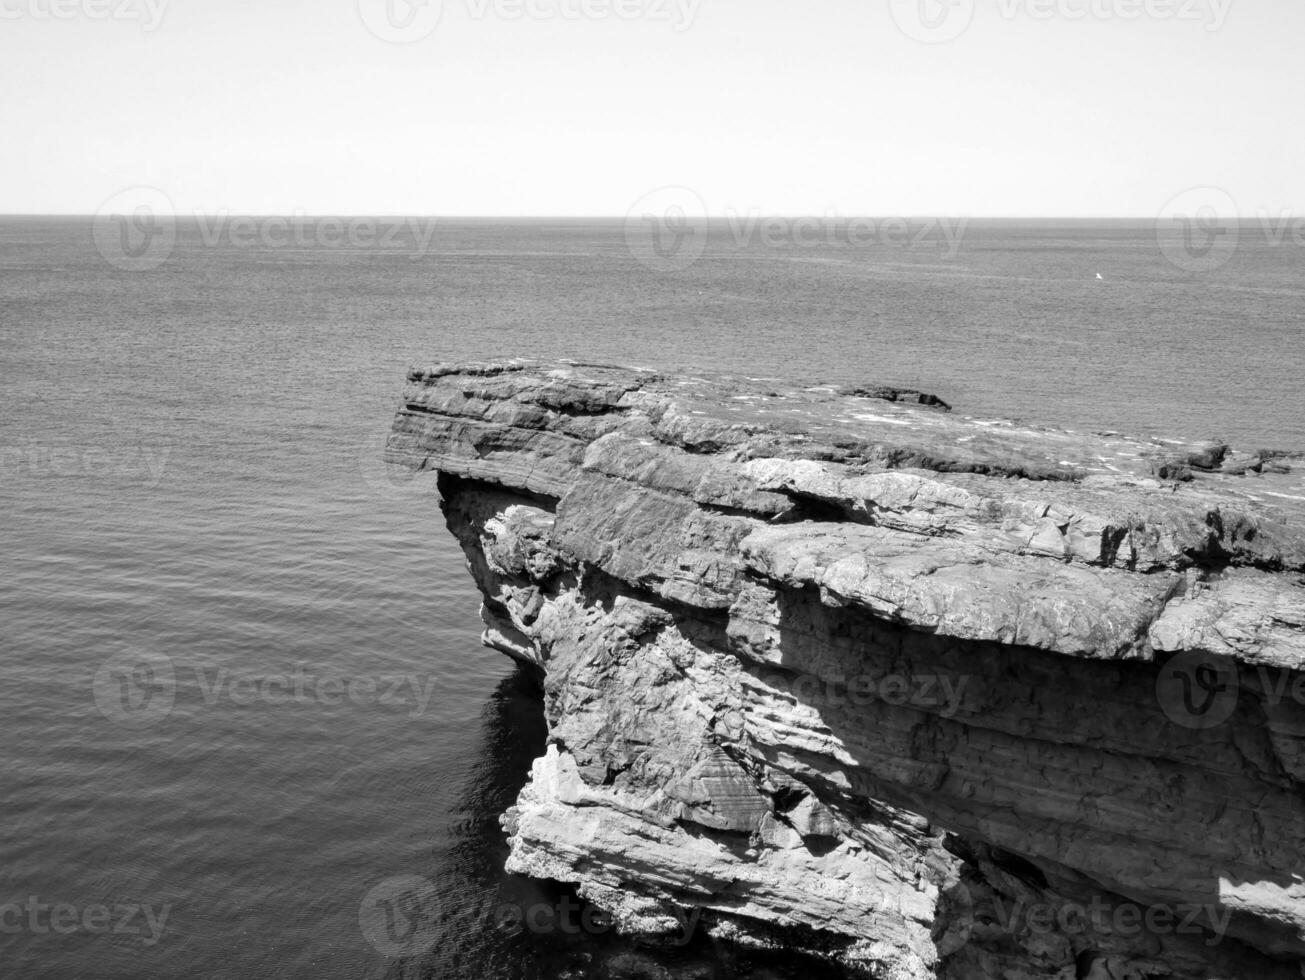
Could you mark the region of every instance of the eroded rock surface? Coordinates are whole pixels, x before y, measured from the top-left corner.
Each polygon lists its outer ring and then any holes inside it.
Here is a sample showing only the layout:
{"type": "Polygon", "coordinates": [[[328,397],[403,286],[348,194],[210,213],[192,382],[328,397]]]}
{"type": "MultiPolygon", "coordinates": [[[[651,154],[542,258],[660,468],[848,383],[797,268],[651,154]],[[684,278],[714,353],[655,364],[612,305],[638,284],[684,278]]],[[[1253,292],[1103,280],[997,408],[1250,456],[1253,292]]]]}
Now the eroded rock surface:
{"type": "Polygon", "coordinates": [[[769,379],[666,375],[608,367],[508,362],[414,369],[387,448],[390,461],[438,473],[446,517],[484,594],[485,643],[535,667],[543,678],[551,743],[509,814],[510,870],[572,883],[631,933],[678,935],[686,922],[737,942],[784,943],[875,978],[1269,980],[1305,976],[1305,468],[1288,454],[1070,432],[960,416],[931,395],[876,387],[800,387],[769,379]]]}

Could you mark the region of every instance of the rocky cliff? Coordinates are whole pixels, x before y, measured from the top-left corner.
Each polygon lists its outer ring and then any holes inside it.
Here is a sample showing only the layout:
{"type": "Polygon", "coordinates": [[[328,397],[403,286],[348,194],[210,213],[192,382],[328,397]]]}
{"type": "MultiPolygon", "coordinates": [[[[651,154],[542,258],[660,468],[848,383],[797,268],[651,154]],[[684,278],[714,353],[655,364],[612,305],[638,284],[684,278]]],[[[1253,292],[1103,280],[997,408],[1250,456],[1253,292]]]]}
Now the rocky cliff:
{"type": "Polygon", "coordinates": [[[588,365],[509,362],[414,369],[387,447],[389,461],[438,473],[445,514],[484,596],[485,643],[537,669],[543,679],[550,744],[504,823],[511,837],[510,870],[571,883],[632,934],[677,935],[686,923],[732,941],[802,948],[855,974],[877,978],[1267,980],[1305,976],[1305,471],[1284,454],[1064,431],[959,416],[933,396],[887,388],[800,387],[773,380],[658,373],[588,365]]]}

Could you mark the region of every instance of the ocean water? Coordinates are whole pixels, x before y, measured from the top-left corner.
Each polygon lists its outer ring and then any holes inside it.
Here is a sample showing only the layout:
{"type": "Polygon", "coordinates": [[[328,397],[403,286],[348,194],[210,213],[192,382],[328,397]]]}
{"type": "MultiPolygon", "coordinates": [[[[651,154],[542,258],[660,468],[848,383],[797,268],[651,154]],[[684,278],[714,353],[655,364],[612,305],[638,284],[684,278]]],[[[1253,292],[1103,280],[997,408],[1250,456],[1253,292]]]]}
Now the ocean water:
{"type": "Polygon", "coordinates": [[[1010,416],[1080,428],[1223,438],[1246,447],[1305,448],[1305,250],[1248,232],[1222,266],[1170,260],[1147,223],[991,222],[970,225],[959,248],[815,236],[775,242],[718,222],[687,269],[662,268],[613,221],[450,221],[405,224],[389,243],[336,244],[330,235],[243,239],[184,222],[162,262],[135,272],[78,218],[0,218],[0,818],[0,975],[29,978],[498,978],[596,975],[611,940],[503,926],[502,908],[558,907],[566,892],[504,875],[499,813],[512,802],[545,738],[536,693],[503,657],[479,647],[478,598],[440,515],[432,483],[387,472],[379,457],[409,362],[525,354],[666,367],[708,367],[806,379],[897,383],[936,392],[964,413],[1010,416]],[[420,908],[385,918],[407,875],[430,882],[420,908]]]}

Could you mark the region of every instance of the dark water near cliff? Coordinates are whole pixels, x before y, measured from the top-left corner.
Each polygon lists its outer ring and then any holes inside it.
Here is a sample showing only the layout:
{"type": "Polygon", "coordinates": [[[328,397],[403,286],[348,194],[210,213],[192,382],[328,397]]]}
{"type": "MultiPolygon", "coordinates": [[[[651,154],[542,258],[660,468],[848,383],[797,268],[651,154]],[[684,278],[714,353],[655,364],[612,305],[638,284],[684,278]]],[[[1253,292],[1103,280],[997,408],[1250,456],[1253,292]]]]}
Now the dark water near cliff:
{"type": "Polygon", "coordinates": [[[378,458],[408,362],[521,353],[831,379],[892,381],[936,392],[965,412],[1173,435],[1216,435],[1249,447],[1305,447],[1305,250],[1246,234],[1229,264],[1209,273],[1167,263],[1147,225],[972,225],[954,257],[935,245],[737,245],[732,230],[717,228],[704,256],[684,273],[657,273],[632,259],[618,222],[440,222],[424,255],[409,228],[393,248],[209,244],[203,230],[185,226],[168,260],[152,271],[125,272],[102,259],[82,219],[0,219],[0,637],[4,657],[0,699],[0,955],[5,975],[32,978],[552,977],[575,958],[575,942],[491,928],[496,908],[559,901],[546,887],[504,878],[497,814],[512,801],[544,736],[535,696],[502,658],[478,647],[477,597],[439,517],[432,487],[388,476],[378,458]],[[388,961],[364,933],[359,910],[399,875],[423,875],[439,887],[427,956],[388,961]]]}

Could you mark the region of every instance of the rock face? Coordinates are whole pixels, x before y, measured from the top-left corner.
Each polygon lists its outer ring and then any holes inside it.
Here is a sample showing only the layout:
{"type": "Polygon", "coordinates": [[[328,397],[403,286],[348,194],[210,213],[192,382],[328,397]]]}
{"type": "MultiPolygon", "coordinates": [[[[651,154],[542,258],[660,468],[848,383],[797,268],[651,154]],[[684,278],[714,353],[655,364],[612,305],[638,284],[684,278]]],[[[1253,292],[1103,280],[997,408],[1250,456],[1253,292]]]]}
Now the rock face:
{"type": "Polygon", "coordinates": [[[1272,980],[1305,976],[1305,489],[1289,455],[1085,434],[959,417],[933,396],[882,388],[797,387],[772,380],[666,375],[608,367],[510,362],[414,369],[387,448],[390,461],[438,473],[445,515],[484,594],[485,643],[537,668],[543,678],[550,743],[506,822],[514,871],[571,883],[633,934],[678,936],[686,924],[741,943],[785,943],[872,978],[1272,980]]]}

